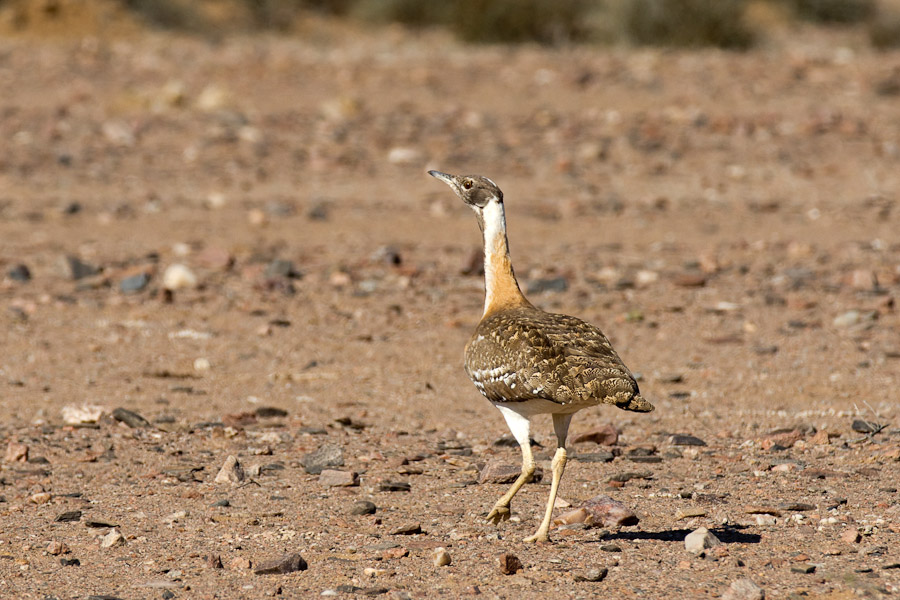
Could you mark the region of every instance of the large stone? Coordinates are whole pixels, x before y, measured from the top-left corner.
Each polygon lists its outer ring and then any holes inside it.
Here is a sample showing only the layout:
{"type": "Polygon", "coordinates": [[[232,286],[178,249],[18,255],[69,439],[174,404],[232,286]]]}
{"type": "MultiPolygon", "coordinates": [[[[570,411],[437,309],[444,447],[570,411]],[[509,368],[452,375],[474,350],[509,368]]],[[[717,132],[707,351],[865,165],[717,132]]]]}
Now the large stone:
{"type": "Polygon", "coordinates": [[[277,559],[266,561],[259,563],[254,570],[255,575],[274,574],[285,574],[298,571],[306,570],[308,565],[304,558],[298,553],[289,553],[277,559]]]}
{"type": "Polygon", "coordinates": [[[765,591],[749,578],[742,578],[732,582],[728,590],[722,596],[722,600],[764,600],[765,596],[765,591]]]}
{"type": "Polygon", "coordinates": [[[514,574],[523,568],[521,561],[514,555],[510,553],[504,553],[499,558],[499,564],[501,572],[506,575],[512,575],[514,574]]]}
{"type": "Polygon", "coordinates": [[[319,476],[319,483],[324,486],[329,487],[347,487],[359,485],[359,476],[356,472],[350,471],[345,471],[329,469],[323,469],[319,476]]]}
{"type": "Polygon", "coordinates": [[[685,539],[685,547],[687,551],[695,554],[699,554],[710,548],[720,544],[720,540],[705,527],[701,527],[687,535],[685,539]]]}
{"type": "Polygon", "coordinates": [[[300,463],[309,474],[320,474],[322,471],[331,467],[339,467],[344,465],[343,449],[338,446],[331,444],[324,444],[313,452],[305,455],[300,459],[300,463]]]}
{"type": "Polygon", "coordinates": [[[240,483],[245,479],[245,474],[242,466],[236,457],[230,454],[221,468],[215,478],[215,482],[221,484],[230,484],[235,485],[240,483]]]}
{"type": "MultiPolygon", "coordinates": [[[[518,478],[521,473],[521,466],[512,465],[501,460],[490,460],[482,469],[480,473],[479,482],[481,484],[491,483],[496,484],[507,484],[512,483],[518,478]]],[[[543,474],[543,470],[537,467],[530,481],[535,482],[541,481],[543,474]]]]}
{"type": "Polygon", "coordinates": [[[618,430],[611,424],[607,424],[574,436],[573,443],[593,442],[600,445],[611,446],[617,443],[619,434],[618,430]]]}
{"type": "Polygon", "coordinates": [[[580,508],[586,509],[593,526],[616,527],[635,525],[640,521],[636,514],[620,502],[604,495],[598,495],[583,503],[580,508]]]}
{"type": "Polygon", "coordinates": [[[26,462],[28,458],[29,447],[25,444],[11,440],[8,443],[5,455],[5,462],[26,462]]]}

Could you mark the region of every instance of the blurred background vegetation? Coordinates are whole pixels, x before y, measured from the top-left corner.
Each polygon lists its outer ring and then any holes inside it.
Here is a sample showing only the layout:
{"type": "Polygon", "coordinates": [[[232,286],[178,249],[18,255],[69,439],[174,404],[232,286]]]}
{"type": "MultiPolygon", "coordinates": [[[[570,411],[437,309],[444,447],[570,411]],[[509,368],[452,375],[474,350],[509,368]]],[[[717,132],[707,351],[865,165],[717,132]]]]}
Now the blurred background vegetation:
{"type": "MultiPolygon", "coordinates": [[[[220,35],[251,30],[291,32],[299,20],[315,14],[367,24],[385,25],[395,23],[414,28],[445,28],[464,41],[479,43],[535,43],[553,45],[580,43],[651,45],[690,47],[715,47],[740,50],[759,44],[771,27],[810,23],[826,27],[860,27],[874,46],[883,49],[900,47],[900,0],[461,0],[441,1],[419,0],[93,0],[115,4],[148,26],[206,35],[220,35]]],[[[88,0],[0,0],[0,10],[19,11],[12,21],[28,20],[28,11],[51,13],[88,0]]]]}

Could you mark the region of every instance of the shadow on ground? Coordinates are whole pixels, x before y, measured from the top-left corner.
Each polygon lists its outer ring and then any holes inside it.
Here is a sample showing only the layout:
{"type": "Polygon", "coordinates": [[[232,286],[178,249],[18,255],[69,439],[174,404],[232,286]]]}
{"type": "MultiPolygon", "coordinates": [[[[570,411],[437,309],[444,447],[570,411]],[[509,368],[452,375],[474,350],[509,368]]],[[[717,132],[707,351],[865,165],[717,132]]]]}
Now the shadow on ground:
{"type": "MultiPolygon", "coordinates": [[[[612,539],[629,540],[653,540],[673,542],[683,542],[685,537],[694,530],[688,529],[673,529],[675,530],[652,531],[622,531],[611,534],[600,541],[605,542],[612,539]]],[[[760,543],[762,537],[758,534],[745,533],[734,527],[711,528],[710,530],[722,543],[760,543]]]]}

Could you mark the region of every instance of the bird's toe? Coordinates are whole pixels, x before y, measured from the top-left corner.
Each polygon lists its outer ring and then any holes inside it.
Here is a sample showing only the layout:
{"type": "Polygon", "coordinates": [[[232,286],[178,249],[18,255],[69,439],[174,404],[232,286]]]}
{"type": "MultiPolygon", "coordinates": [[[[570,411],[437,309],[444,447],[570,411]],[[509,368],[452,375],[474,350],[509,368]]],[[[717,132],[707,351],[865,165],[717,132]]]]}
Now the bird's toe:
{"type": "Polygon", "coordinates": [[[549,536],[546,532],[539,532],[534,535],[526,538],[524,538],[523,542],[528,543],[535,543],[548,542],[550,541],[549,536]]]}
{"type": "Polygon", "coordinates": [[[511,512],[508,506],[495,506],[487,516],[486,520],[496,525],[503,521],[510,520],[511,512]]]}

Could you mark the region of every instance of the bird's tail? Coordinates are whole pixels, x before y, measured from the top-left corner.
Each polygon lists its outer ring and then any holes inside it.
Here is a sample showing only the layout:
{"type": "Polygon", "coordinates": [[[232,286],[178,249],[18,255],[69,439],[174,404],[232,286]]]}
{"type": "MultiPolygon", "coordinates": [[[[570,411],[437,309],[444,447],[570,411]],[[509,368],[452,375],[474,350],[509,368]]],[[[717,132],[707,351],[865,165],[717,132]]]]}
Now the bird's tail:
{"type": "Polygon", "coordinates": [[[630,398],[629,402],[617,405],[620,409],[637,412],[651,412],[656,408],[652,404],[645,399],[640,394],[636,394],[630,398]]]}

